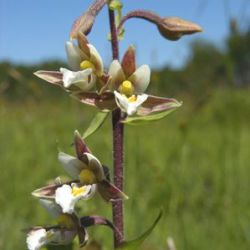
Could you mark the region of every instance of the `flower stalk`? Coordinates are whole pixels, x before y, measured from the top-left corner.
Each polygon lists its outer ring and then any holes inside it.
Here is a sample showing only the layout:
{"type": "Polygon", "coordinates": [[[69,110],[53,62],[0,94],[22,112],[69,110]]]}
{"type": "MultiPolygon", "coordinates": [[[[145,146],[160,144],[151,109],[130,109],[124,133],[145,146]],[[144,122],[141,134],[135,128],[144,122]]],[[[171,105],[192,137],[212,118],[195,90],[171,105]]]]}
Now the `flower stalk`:
{"type": "MultiPolygon", "coordinates": [[[[121,110],[118,108],[113,111],[112,114],[113,138],[113,165],[114,183],[122,192],[123,188],[123,147],[124,127],[123,123],[120,122],[122,117],[121,116],[121,110]]],[[[123,200],[115,201],[112,204],[113,223],[120,233],[114,231],[114,247],[119,246],[124,239],[124,234],[123,211],[123,200]]],[[[119,59],[119,45],[118,41],[117,30],[115,22],[115,15],[114,11],[109,8],[109,19],[111,36],[111,40],[113,60],[119,59]]]]}

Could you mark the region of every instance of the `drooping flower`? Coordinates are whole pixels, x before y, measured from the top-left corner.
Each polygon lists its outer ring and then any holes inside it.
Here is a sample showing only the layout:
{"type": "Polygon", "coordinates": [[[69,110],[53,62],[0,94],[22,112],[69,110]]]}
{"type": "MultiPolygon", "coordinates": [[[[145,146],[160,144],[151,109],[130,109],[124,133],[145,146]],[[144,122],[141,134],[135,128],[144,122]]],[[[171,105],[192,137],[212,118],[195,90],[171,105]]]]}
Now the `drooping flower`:
{"type": "Polygon", "coordinates": [[[97,79],[101,79],[104,73],[103,63],[101,58],[98,52],[94,46],[88,42],[87,38],[82,34],[80,32],[77,38],[78,42],[78,46],[72,41],[68,41],[65,46],[67,55],[68,63],[70,69],[60,68],[60,71],[46,71],[42,70],[35,72],[35,75],[53,84],[59,85],[68,91],[73,92],[80,92],[92,90],[96,87],[97,79]]]}
{"type": "Polygon", "coordinates": [[[131,45],[127,50],[121,62],[115,60],[111,63],[108,74],[107,73],[108,78],[107,82],[103,88],[101,94],[84,92],[78,93],[74,93],[73,96],[74,96],[83,103],[96,107],[102,110],[112,110],[118,107],[129,116],[138,116],[142,118],[151,115],[157,115],[150,120],[158,119],[157,114],[164,112],[164,115],[162,113],[159,117],[161,117],[173,110],[181,106],[181,103],[174,99],[170,98],[166,98],[148,95],[144,93],[149,85],[151,72],[148,65],[143,65],[136,69],[135,50],[131,45]]]}
{"type": "Polygon", "coordinates": [[[99,192],[103,198],[107,201],[111,201],[116,200],[127,198],[127,196],[120,190],[112,184],[111,184],[105,171],[107,172],[107,168],[103,166],[100,162],[90,151],[81,137],[76,130],[74,138],[74,141],[76,153],[76,157],[66,154],[62,152],[59,153],[58,158],[65,170],[75,179],[79,180],[80,184],[85,185],[90,185],[96,187],[99,192]]]}
{"type": "Polygon", "coordinates": [[[77,233],[75,230],[71,230],[64,228],[60,228],[57,226],[52,226],[50,227],[35,227],[30,229],[27,235],[26,243],[29,250],[38,250],[42,247],[49,244],[54,245],[66,245],[70,243],[75,237],[77,233]]]}
{"type": "Polygon", "coordinates": [[[73,179],[74,180],[66,183],[59,183],[53,184],[37,189],[32,193],[35,197],[49,199],[54,199],[56,203],[60,205],[64,212],[73,213],[76,202],[81,199],[87,199],[91,198],[94,194],[97,189],[100,194],[104,200],[109,201],[124,199],[128,198],[123,192],[116,187],[110,182],[109,177],[108,168],[102,165],[98,159],[92,154],[81,137],[77,131],[75,133],[74,141],[76,153],[77,156],[75,157],[62,152],[59,152],[58,158],[64,168],[73,179]]]}
{"type": "Polygon", "coordinates": [[[107,226],[113,230],[117,230],[110,221],[100,216],[95,215],[93,216],[88,216],[78,217],[75,212],[71,214],[63,213],[62,208],[52,199],[39,199],[40,203],[45,207],[50,214],[57,219],[57,225],[43,227],[39,226],[33,227],[27,230],[27,235],[26,242],[29,250],[38,250],[42,247],[46,245],[65,245],[70,244],[73,240],[78,235],[80,247],[82,247],[87,244],[88,238],[88,234],[86,228],[91,226],[98,225],[103,225],[107,226]]]}
{"type": "Polygon", "coordinates": [[[143,65],[136,69],[135,50],[131,45],[126,52],[120,64],[118,60],[115,60],[111,63],[109,71],[109,75],[111,78],[110,85],[113,89],[115,95],[115,99],[117,104],[123,112],[127,113],[128,116],[135,115],[141,116],[145,116],[149,115],[153,113],[164,112],[168,110],[175,109],[182,104],[174,99],[164,98],[144,94],[150,82],[150,77],[151,73],[150,69],[148,65],[143,65]]]}
{"type": "Polygon", "coordinates": [[[52,215],[57,217],[62,213],[73,214],[75,211],[75,207],[76,203],[80,200],[86,200],[91,198],[95,194],[96,190],[96,185],[86,185],[82,184],[77,180],[64,183],[59,183],[51,184],[35,190],[32,193],[33,196],[39,198],[41,203],[52,215]],[[48,202],[52,200],[52,203],[48,202]]]}
{"type": "MultiPolygon", "coordinates": [[[[90,44],[84,34],[78,33],[77,38],[78,46],[71,41],[66,43],[66,49],[68,61],[70,69],[61,68],[60,71],[37,71],[35,75],[51,83],[63,87],[66,91],[70,92],[71,96],[77,99],[81,102],[88,105],[96,107],[103,111],[111,111],[118,107],[129,116],[139,116],[141,120],[150,115],[157,115],[147,120],[155,120],[163,117],[170,112],[181,106],[181,103],[174,99],[152,96],[144,93],[148,86],[150,81],[150,69],[148,65],[143,65],[136,69],[135,54],[135,50],[131,45],[126,52],[121,62],[115,60],[111,63],[108,74],[104,70],[103,63],[101,58],[94,46],[90,44]],[[165,113],[160,115],[158,113],[165,113]]],[[[122,122],[128,123],[128,119],[122,122]]]]}

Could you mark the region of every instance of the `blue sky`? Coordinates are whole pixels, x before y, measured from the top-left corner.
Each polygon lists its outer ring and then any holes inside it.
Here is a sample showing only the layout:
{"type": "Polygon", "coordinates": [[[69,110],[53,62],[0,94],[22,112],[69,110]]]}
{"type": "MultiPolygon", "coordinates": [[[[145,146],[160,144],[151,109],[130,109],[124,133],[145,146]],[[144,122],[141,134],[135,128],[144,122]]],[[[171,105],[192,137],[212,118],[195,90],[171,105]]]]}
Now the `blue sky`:
{"type": "MultiPolygon", "coordinates": [[[[208,39],[216,43],[221,46],[228,33],[228,21],[230,16],[238,18],[240,21],[245,22],[250,19],[250,5],[248,0],[150,0],[144,1],[124,0],[124,13],[134,9],[147,9],[155,12],[163,16],[177,16],[197,23],[203,27],[204,31],[203,33],[184,38],[176,42],[169,42],[159,36],[155,27],[151,24],[141,20],[136,19],[128,21],[125,26],[126,31],[125,38],[121,43],[121,51],[124,51],[128,45],[133,44],[137,47],[137,55],[139,64],[147,63],[153,67],[157,67],[165,65],[179,66],[183,64],[189,55],[188,46],[193,39],[208,39]]],[[[92,1],[88,0],[0,0],[0,61],[4,60],[8,60],[19,63],[32,63],[55,58],[65,60],[64,42],[69,39],[69,31],[73,21],[90,5],[92,1]]],[[[110,45],[106,38],[108,33],[108,29],[107,10],[105,8],[98,17],[95,25],[89,37],[89,39],[97,48],[106,63],[111,61],[110,45]]]]}

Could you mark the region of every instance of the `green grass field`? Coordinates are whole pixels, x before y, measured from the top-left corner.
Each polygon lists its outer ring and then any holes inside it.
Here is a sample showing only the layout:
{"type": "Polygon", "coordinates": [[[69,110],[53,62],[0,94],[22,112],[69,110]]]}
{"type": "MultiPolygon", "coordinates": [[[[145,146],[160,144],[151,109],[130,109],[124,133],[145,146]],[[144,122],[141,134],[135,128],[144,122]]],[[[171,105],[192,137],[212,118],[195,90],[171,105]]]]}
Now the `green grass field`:
{"type": "MultiPolygon", "coordinates": [[[[162,121],[138,127],[126,127],[125,152],[125,191],[131,198],[125,203],[126,215],[126,238],[131,239],[140,234],[151,224],[162,207],[164,211],[164,217],[144,244],[142,249],[166,250],[166,238],[170,236],[174,239],[178,250],[245,250],[250,249],[250,107],[250,90],[218,90],[202,106],[195,109],[191,98],[184,97],[184,106],[162,121]]],[[[30,194],[31,191],[45,184],[49,179],[65,174],[57,159],[58,148],[73,154],[72,142],[73,132],[76,128],[82,133],[97,110],[88,108],[65,96],[65,101],[36,102],[32,101],[22,104],[0,103],[0,154],[1,168],[0,181],[1,185],[0,200],[0,249],[9,250],[25,250],[25,236],[20,230],[31,225],[54,223],[46,212],[30,194]]],[[[112,146],[111,148],[110,120],[96,133],[88,138],[87,142],[92,151],[104,164],[111,166],[112,146]]],[[[96,196],[96,199],[81,203],[83,215],[89,213],[105,215],[110,218],[111,212],[110,206],[96,196]]],[[[111,250],[112,234],[108,229],[100,227],[89,230],[90,237],[102,242],[104,250],[111,250]]]]}

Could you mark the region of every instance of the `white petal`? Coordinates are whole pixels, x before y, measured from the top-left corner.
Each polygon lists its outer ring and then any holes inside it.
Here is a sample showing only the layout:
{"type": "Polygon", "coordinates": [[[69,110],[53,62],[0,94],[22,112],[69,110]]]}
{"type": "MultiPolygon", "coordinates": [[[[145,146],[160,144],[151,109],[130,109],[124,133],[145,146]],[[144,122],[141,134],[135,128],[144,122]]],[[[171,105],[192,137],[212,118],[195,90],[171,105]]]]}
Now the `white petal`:
{"type": "Polygon", "coordinates": [[[72,193],[72,188],[70,185],[66,185],[66,184],[61,187],[57,189],[55,195],[55,199],[56,203],[60,205],[62,209],[63,213],[67,213],[72,214],[74,211],[74,209],[76,202],[82,198],[84,199],[88,199],[89,198],[89,194],[91,190],[91,185],[85,186],[84,185],[85,189],[84,192],[80,193],[76,196],[75,197],[72,193]]]}
{"type": "Polygon", "coordinates": [[[87,167],[84,163],[75,157],[72,156],[64,153],[63,152],[59,152],[58,157],[59,162],[60,162],[68,174],[71,175],[72,178],[77,179],[79,178],[79,173],[80,175],[81,170],[88,168],[87,167]]]}
{"type": "Polygon", "coordinates": [[[121,65],[118,60],[113,60],[110,66],[108,74],[112,77],[111,78],[110,83],[111,89],[118,89],[120,84],[125,80],[125,75],[121,66],[121,65]]]}
{"type": "Polygon", "coordinates": [[[54,200],[50,199],[39,199],[40,204],[54,217],[57,217],[62,214],[62,212],[61,207],[57,204],[56,204],[54,200]]]}
{"type": "Polygon", "coordinates": [[[67,55],[68,64],[71,69],[75,71],[79,70],[80,69],[81,57],[80,49],[71,41],[67,41],[65,46],[67,55]]]}
{"type": "Polygon", "coordinates": [[[41,228],[42,229],[33,230],[28,233],[26,241],[28,249],[31,250],[38,250],[47,243],[47,233],[45,229],[41,228]]]}
{"type": "Polygon", "coordinates": [[[76,202],[75,198],[72,194],[72,188],[68,185],[63,185],[63,186],[57,189],[55,193],[55,199],[56,203],[60,205],[62,209],[63,213],[67,213],[72,214],[74,211],[74,206],[76,202]]]}
{"type": "Polygon", "coordinates": [[[68,88],[74,85],[85,91],[89,90],[94,86],[96,78],[95,77],[92,73],[92,69],[86,69],[81,71],[77,71],[75,72],[64,68],[60,68],[60,71],[63,75],[63,84],[65,88],[68,88]],[[91,79],[88,78],[90,77],[91,79]]]}
{"type": "Polygon", "coordinates": [[[94,46],[90,44],[86,45],[89,47],[90,51],[90,61],[94,63],[95,66],[98,73],[103,72],[104,68],[101,56],[100,55],[94,46]]]}
{"type": "Polygon", "coordinates": [[[149,85],[151,72],[149,66],[147,65],[142,65],[130,76],[128,80],[132,82],[134,86],[135,90],[135,94],[140,94],[144,93],[148,86],[149,85]]]}
{"type": "Polygon", "coordinates": [[[137,96],[137,100],[134,102],[129,102],[128,104],[127,113],[129,116],[134,114],[141,105],[144,101],[145,102],[148,97],[148,95],[144,94],[143,95],[139,95],[137,96]]]}

